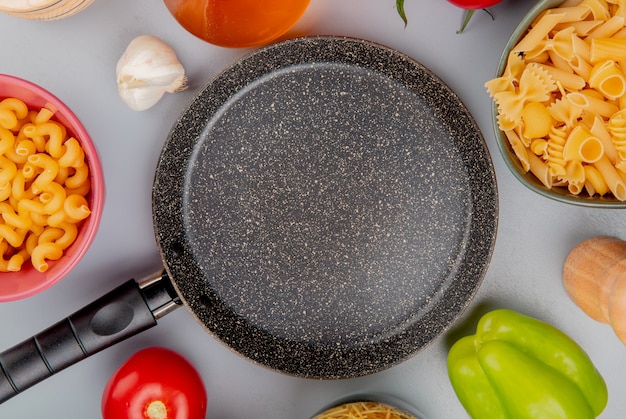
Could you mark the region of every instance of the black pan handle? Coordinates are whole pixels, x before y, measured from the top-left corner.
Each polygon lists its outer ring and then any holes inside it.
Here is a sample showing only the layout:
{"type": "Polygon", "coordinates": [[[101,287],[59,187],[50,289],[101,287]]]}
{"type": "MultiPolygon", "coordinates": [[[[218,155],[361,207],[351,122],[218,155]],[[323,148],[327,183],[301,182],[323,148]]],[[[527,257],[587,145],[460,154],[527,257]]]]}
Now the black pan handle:
{"type": "Polygon", "coordinates": [[[99,351],[155,325],[158,319],[180,305],[180,300],[172,286],[167,274],[163,271],[138,281],[131,279],[90,304],[45,330],[0,354],[0,404],[35,384],[99,351]]]}

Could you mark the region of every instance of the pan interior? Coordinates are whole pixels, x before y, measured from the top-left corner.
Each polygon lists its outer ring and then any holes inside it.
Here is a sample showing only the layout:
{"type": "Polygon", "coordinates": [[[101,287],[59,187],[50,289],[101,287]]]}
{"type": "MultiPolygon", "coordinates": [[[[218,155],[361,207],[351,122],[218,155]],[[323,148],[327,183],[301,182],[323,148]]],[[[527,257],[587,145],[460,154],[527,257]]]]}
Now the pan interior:
{"type": "MultiPolygon", "coordinates": [[[[478,133],[478,168],[459,138],[458,115],[433,104],[433,97],[411,83],[432,88],[432,75],[420,66],[410,81],[345,58],[321,59],[315,53],[313,58],[290,60],[269,70],[262,70],[226,96],[196,125],[193,141],[186,140],[175,158],[166,157],[162,167],[183,166],[174,188],[182,197],[180,204],[166,203],[159,173],[155,185],[155,223],[161,247],[176,287],[201,321],[220,338],[249,357],[283,371],[307,376],[338,377],[361,375],[388,367],[404,359],[438,335],[467,303],[481,279],[490,254],[495,226],[495,193],[489,157],[478,133]],[[477,203],[476,170],[487,173],[487,215],[477,203]],[[179,239],[166,232],[173,230],[185,232],[179,239]],[[489,223],[477,234],[477,221],[489,223]]],[[[359,48],[378,51],[372,44],[330,38],[331,43],[352,42],[359,48]]],[[[475,138],[477,130],[471,119],[467,128],[475,138]]],[[[188,111],[196,119],[200,108],[188,111]]],[[[176,137],[177,128],[163,153],[176,137]]],[[[249,74],[235,68],[236,75],[249,74]]]]}
{"type": "Polygon", "coordinates": [[[324,63],[290,67],[262,78],[226,102],[197,143],[190,169],[184,210],[191,250],[208,284],[220,299],[249,323],[272,334],[292,340],[302,340],[313,345],[349,345],[377,341],[416,321],[445,283],[457,273],[459,255],[466,242],[469,205],[466,171],[444,125],[431,123],[436,120],[421,98],[399,83],[360,67],[324,63]]]}

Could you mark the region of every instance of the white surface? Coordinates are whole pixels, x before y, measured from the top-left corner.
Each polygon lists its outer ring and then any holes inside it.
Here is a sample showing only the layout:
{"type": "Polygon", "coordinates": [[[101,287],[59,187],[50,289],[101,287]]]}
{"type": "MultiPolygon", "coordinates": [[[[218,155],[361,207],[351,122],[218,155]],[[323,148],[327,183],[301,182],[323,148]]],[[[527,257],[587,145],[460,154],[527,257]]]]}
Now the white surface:
{"type": "MultiPolygon", "coordinates": [[[[473,331],[475,316],[492,307],[510,307],[545,320],[564,330],[584,347],[606,379],[611,394],[603,419],[623,418],[626,411],[626,351],[608,326],[592,321],[569,300],[561,284],[562,263],[572,247],[589,237],[608,233],[626,240],[626,219],[623,210],[603,210],[575,207],[550,201],[527,190],[508,171],[496,147],[490,116],[490,100],[482,85],[492,77],[507,38],[534,1],[507,0],[492,9],[496,21],[478,11],[464,34],[456,35],[464,13],[443,0],[407,0],[406,10],[410,22],[406,28],[396,13],[394,0],[315,0],[291,35],[328,34],[356,36],[382,43],[406,53],[437,73],[462,99],[476,119],[489,146],[496,169],[500,198],[499,231],[492,262],[483,284],[470,308],[451,330],[413,358],[385,372],[353,380],[321,381],[294,378],[259,367],[235,354],[204,331],[184,308],[162,318],[159,325],[65,370],[1,405],[0,418],[99,418],[101,392],[109,376],[129,355],[146,346],[159,345],[178,350],[195,364],[205,380],[209,400],[208,419],[305,419],[333,400],[354,392],[388,392],[413,404],[431,419],[467,417],[448,382],[445,361],[451,339],[473,331]],[[468,323],[469,329],[456,330],[468,323]]],[[[214,47],[189,35],[173,19],[159,0],[99,0],[79,14],[61,21],[36,22],[0,15],[0,71],[37,82],[66,102],[80,117],[99,149],[107,184],[107,199],[101,227],[95,242],[77,269],[53,288],[27,300],[0,304],[0,350],[8,348],[77,310],[130,277],[161,269],[151,223],[151,188],[157,157],[171,125],[203,84],[248,51],[214,47]],[[131,38],[148,32],[161,38],[173,47],[189,73],[190,89],[164,98],[156,107],[140,113],[129,110],[116,95],[115,64],[131,38]]]]}

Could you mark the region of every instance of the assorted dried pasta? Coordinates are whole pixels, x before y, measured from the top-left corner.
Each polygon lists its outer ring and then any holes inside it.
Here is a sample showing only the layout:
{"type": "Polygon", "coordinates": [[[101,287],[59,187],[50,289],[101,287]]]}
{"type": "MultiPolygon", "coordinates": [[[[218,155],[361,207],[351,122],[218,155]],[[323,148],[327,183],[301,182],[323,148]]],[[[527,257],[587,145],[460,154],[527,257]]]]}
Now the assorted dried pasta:
{"type": "Polygon", "coordinates": [[[418,419],[410,414],[383,403],[371,401],[359,401],[342,404],[332,408],[314,417],[313,419],[418,419]]]}
{"type": "Polygon", "coordinates": [[[531,172],[546,188],[561,187],[573,195],[586,194],[590,196],[611,195],[620,201],[626,201],[626,0],[566,0],[560,6],[546,10],[537,17],[510,52],[502,75],[489,81],[484,85],[498,107],[497,123],[525,172],[531,172]]]}
{"type": "Polygon", "coordinates": [[[50,261],[58,260],[77,237],[79,224],[91,214],[87,198],[90,189],[89,171],[84,152],[78,140],[67,133],[66,127],[53,119],[53,112],[46,108],[32,110],[19,98],[3,98],[0,103],[0,272],[17,272],[28,262],[40,272],[47,271],[50,261]]]}

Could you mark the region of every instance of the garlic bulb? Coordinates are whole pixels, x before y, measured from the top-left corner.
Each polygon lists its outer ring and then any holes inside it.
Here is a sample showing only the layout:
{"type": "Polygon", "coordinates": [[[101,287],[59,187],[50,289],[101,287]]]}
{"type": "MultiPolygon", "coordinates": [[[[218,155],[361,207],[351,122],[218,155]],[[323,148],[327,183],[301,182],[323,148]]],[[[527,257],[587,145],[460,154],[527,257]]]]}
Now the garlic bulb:
{"type": "Polygon", "coordinates": [[[116,67],[118,90],[121,98],[131,109],[139,111],[145,110],[156,104],[166,92],[173,93],[185,89],[187,80],[184,69],[172,48],[154,35],[141,35],[131,41],[118,62],[116,67]]]}

